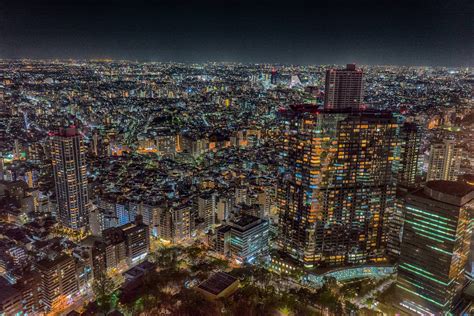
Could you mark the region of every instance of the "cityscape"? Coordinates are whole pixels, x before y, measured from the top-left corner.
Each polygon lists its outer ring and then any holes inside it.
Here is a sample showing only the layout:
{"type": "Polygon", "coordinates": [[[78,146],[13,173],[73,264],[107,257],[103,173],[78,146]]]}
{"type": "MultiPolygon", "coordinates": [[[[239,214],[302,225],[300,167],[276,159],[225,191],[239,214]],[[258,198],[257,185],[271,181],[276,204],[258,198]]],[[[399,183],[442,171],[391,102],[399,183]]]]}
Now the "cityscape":
{"type": "MultiPolygon", "coordinates": [[[[111,54],[105,57],[52,55],[47,58],[2,52],[14,47],[0,44],[0,316],[157,315],[326,315],[474,315],[474,108],[472,67],[433,65],[378,65],[374,62],[287,62],[197,61],[176,51],[176,61],[126,58],[111,54]]],[[[267,53],[271,60],[289,56],[267,53]]],[[[200,36],[198,30],[188,36],[200,36]]]]}

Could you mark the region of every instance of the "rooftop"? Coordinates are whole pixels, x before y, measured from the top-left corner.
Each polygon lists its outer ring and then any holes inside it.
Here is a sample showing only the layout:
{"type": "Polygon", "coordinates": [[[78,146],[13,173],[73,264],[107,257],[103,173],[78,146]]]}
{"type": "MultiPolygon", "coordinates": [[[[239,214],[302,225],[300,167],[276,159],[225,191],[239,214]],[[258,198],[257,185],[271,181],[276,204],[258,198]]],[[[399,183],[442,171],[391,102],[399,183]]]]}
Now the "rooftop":
{"type": "Polygon", "coordinates": [[[238,279],[226,273],[222,272],[217,272],[208,279],[200,284],[198,287],[199,288],[212,294],[217,295],[222,292],[236,282],[238,279]]]}
{"type": "Polygon", "coordinates": [[[462,197],[468,194],[474,190],[474,186],[470,185],[466,183],[457,181],[452,181],[438,180],[436,181],[430,181],[426,183],[426,186],[431,189],[438,192],[458,197],[462,197]]]}

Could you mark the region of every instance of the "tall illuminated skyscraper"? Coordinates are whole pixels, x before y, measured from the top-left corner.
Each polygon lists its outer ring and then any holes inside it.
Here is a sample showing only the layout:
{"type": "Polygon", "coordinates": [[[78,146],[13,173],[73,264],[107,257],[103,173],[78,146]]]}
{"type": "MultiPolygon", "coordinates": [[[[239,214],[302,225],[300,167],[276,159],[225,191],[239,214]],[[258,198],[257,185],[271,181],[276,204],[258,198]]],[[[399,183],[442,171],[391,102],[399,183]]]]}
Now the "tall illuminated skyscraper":
{"type": "Polygon", "coordinates": [[[51,156],[55,183],[55,187],[58,209],[58,219],[63,225],[72,229],[81,229],[87,227],[90,206],[88,197],[87,186],[86,161],[85,158],[86,149],[81,136],[75,127],[61,128],[58,133],[51,135],[51,156]]]}
{"type": "Polygon", "coordinates": [[[456,181],[459,173],[462,156],[462,148],[456,145],[455,140],[445,140],[442,142],[432,144],[430,148],[429,163],[427,177],[427,181],[439,180],[456,181]]]}
{"type": "Polygon", "coordinates": [[[345,69],[331,69],[326,71],[325,94],[324,109],[338,109],[351,108],[358,109],[361,105],[363,101],[363,73],[361,69],[356,68],[356,65],[352,64],[348,64],[345,69]]]}
{"type": "Polygon", "coordinates": [[[418,177],[420,170],[419,166],[421,142],[421,133],[419,127],[413,123],[404,123],[400,130],[400,147],[401,151],[400,156],[399,169],[397,172],[397,185],[408,188],[417,186],[418,177]]]}
{"type": "Polygon", "coordinates": [[[406,194],[420,185],[420,173],[421,169],[419,165],[420,161],[421,134],[420,129],[415,123],[405,123],[400,127],[399,138],[399,148],[400,150],[399,159],[396,163],[397,168],[395,169],[397,184],[396,198],[393,209],[390,213],[388,224],[388,242],[387,247],[388,253],[393,262],[399,259],[403,225],[403,206],[406,194]]]}
{"type": "Polygon", "coordinates": [[[286,112],[286,126],[283,152],[285,165],[281,175],[278,190],[279,220],[279,245],[281,250],[309,268],[320,265],[329,266],[384,261],[387,235],[384,225],[388,216],[386,210],[393,202],[395,191],[392,179],[392,165],[396,145],[397,124],[394,117],[387,112],[349,110],[327,110],[319,111],[314,106],[292,106],[291,110],[286,112]]]}
{"type": "Polygon", "coordinates": [[[411,310],[415,310],[424,315],[444,315],[453,310],[456,299],[465,284],[465,276],[464,272],[468,258],[470,241],[471,237],[469,228],[470,214],[474,209],[474,187],[463,182],[443,181],[429,181],[424,188],[416,191],[406,197],[405,208],[405,221],[398,272],[397,286],[401,295],[401,306],[411,310]]]}

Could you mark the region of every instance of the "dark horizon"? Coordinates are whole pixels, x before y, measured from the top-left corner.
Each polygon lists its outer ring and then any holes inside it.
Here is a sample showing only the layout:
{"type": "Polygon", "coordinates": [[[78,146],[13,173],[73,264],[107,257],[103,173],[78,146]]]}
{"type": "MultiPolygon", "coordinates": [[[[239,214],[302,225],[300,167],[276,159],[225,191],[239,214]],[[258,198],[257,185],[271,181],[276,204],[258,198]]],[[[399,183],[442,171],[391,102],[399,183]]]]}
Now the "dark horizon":
{"type": "Polygon", "coordinates": [[[35,2],[19,0],[0,6],[0,59],[105,59],[141,61],[201,63],[206,62],[264,63],[271,64],[304,65],[345,64],[351,62],[364,65],[425,66],[466,67],[473,66],[472,51],[472,24],[471,20],[472,4],[466,0],[444,2],[440,1],[404,0],[395,2],[367,0],[359,1],[336,0],[329,3],[316,1],[308,3],[304,1],[261,1],[257,4],[247,1],[221,1],[207,0],[196,4],[185,1],[138,1],[107,0],[98,2],[73,0],[69,1],[48,0],[35,2]]]}

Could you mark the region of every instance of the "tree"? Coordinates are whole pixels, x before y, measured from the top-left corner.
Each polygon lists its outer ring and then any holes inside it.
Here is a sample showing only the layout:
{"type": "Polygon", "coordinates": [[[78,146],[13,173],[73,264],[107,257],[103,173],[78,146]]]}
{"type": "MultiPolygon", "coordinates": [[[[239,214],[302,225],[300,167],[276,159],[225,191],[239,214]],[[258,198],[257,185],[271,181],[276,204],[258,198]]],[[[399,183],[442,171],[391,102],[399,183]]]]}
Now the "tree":
{"type": "Polygon", "coordinates": [[[98,304],[101,310],[104,314],[108,312],[111,307],[111,297],[116,287],[113,279],[104,272],[101,271],[95,275],[93,280],[92,288],[98,304]]]}
{"type": "Polygon", "coordinates": [[[204,316],[209,315],[219,315],[219,307],[217,303],[207,300],[201,295],[192,289],[184,289],[179,293],[179,298],[181,303],[177,309],[176,315],[204,316]]]}

